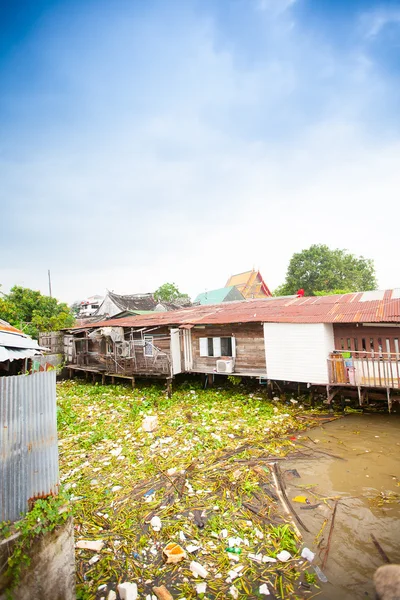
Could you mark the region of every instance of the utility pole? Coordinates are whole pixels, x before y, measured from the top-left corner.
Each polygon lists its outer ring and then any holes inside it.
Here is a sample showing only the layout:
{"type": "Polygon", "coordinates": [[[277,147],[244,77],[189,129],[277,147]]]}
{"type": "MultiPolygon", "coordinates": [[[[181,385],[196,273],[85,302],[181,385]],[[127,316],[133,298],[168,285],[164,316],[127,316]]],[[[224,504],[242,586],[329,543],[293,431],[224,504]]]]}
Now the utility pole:
{"type": "Polygon", "coordinates": [[[49,296],[52,297],[51,280],[50,268],[48,271],[48,278],[49,292],[49,296]]]}

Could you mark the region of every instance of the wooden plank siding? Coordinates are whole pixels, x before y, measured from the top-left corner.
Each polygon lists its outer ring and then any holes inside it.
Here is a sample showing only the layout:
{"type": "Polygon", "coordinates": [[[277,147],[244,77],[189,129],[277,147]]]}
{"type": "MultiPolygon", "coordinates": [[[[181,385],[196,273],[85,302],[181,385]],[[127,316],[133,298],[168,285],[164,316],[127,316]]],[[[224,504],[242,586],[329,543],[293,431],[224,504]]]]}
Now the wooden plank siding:
{"type": "Polygon", "coordinates": [[[191,329],[193,357],[193,365],[192,372],[205,373],[211,373],[215,370],[218,357],[200,357],[200,338],[209,337],[234,337],[236,341],[236,355],[234,372],[239,374],[242,373],[258,375],[266,373],[263,327],[261,323],[247,323],[249,324],[218,326],[209,326],[199,329],[195,328],[191,329]]]}

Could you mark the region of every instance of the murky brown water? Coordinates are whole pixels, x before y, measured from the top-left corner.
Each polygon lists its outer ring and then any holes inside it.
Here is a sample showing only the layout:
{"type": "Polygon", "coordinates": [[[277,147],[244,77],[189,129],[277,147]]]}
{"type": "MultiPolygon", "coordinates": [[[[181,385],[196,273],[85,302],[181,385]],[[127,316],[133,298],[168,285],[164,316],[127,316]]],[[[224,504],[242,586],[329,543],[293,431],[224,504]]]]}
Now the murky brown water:
{"type": "MultiPolygon", "coordinates": [[[[316,503],[315,497],[301,485],[316,484],[314,491],[325,497],[340,496],[328,558],[324,572],[330,582],[321,585],[320,598],[324,600],[352,600],[360,598],[374,598],[372,579],[374,571],[384,563],[370,536],[373,534],[392,563],[400,563],[400,504],[395,501],[380,507],[370,501],[381,493],[400,492],[400,415],[382,415],[352,414],[341,419],[311,430],[307,433],[311,439],[318,440],[316,444],[301,436],[300,441],[315,449],[342,456],[346,461],[321,456],[318,460],[295,460],[281,463],[282,471],[295,468],[301,477],[287,480],[287,494],[290,500],[299,494],[307,496],[312,504],[316,503]]],[[[313,510],[306,510],[299,508],[306,505],[293,502],[293,506],[312,534],[304,534],[304,543],[317,554],[313,563],[321,566],[323,555],[321,548],[327,543],[332,514],[332,510],[324,504],[313,510]],[[324,540],[319,550],[315,543],[315,536],[320,531],[324,519],[328,519],[323,535],[324,540]]],[[[329,501],[330,507],[334,506],[334,501],[329,501]]]]}

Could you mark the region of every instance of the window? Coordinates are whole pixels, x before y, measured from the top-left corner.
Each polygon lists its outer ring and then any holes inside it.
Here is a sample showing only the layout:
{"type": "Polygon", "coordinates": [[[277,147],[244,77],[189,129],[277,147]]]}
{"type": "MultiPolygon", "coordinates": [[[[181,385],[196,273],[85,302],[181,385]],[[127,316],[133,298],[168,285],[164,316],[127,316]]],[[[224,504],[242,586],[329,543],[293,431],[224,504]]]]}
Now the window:
{"type": "Polygon", "coordinates": [[[344,338],[340,338],[340,342],[341,350],[344,350],[344,338]]]}
{"type": "Polygon", "coordinates": [[[350,352],[351,350],[351,339],[349,338],[347,338],[347,348],[350,352]]]}
{"type": "Polygon", "coordinates": [[[354,349],[357,353],[358,349],[358,339],[356,338],[354,338],[354,349]]]}
{"type": "Polygon", "coordinates": [[[391,356],[390,340],[391,339],[387,338],[386,338],[386,349],[388,357],[389,359],[391,356]]]}
{"type": "Polygon", "coordinates": [[[106,352],[108,354],[113,354],[114,350],[113,349],[113,343],[111,341],[107,341],[107,345],[106,352]]]}
{"type": "Polygon", "coordinates": [[[151,336],[144,336],[144,356],[147,357],[153,357],[153,337],[151,336]]]}
{"type": "Polygon", "coordinates": [[[235,339],[232,337],[211,337],[207,338],[200,338],[199,341],[200,357],[219,357],[223,356],[234,357],[235,355],[235,339]]]}
{"type": "Polygon", "coordinates": [[[365,353],[366,351],[366,339],[364,338],[362,338],[362,349],[365,353]]]}
{"type": "Polygon", "coordinates": [[[399,359],[399,342],[398,338],[394,338],[394,346],[396,355],[396,359],[399,359]]]}
{"type": "Polygon", "coordinates": [[[370,347],[372,359],[374,356],[374,339],[372,338],[370,338],[370,347]]]}

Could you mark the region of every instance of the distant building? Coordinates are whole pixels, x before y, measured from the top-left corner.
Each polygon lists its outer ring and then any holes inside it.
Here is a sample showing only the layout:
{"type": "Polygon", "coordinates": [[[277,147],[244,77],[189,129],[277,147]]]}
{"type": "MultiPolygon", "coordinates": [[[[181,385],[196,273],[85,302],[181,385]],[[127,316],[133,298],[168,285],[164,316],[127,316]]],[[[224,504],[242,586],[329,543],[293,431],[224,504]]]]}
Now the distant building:
{"type": "Polygon", "coordinates": [[[78,318],[83,318],[91,316],[95,314],[98,310],[100,306],[103,301],[104,297],[99,295],[94,295],[82,301],[79,306],[78,318]]]}
{"type": "Polygon", "coordinates": [[[245,299],[241,292],[234,286],[233,286],[207,291],[199,294],[195,299],[194,304],[206,305],[217,304],[224,302],[235,301],[244,301],[245,299]]]}
{"type": "Polygon", "coordinates": [[[229,287],[234,286],[242,295],[246,299],[260,299],[273,296],[261,275],[259,271],[252,270],[231,276],[228,280],[225,287],[229,287]]]}
{"type": "Polygon", "coordinates": [[[143,314],[149,312],[161,312],[175,310],[191,306],[190,300],[182,300],[178,299],[173,302],[158,302],[154,297],[152,293],[137,294],[129,295],[119,295],[107,290],[107,293],[97,310],[92,315],[106,317],[111,317],[127,313],[132,314],[143,314]]]}

